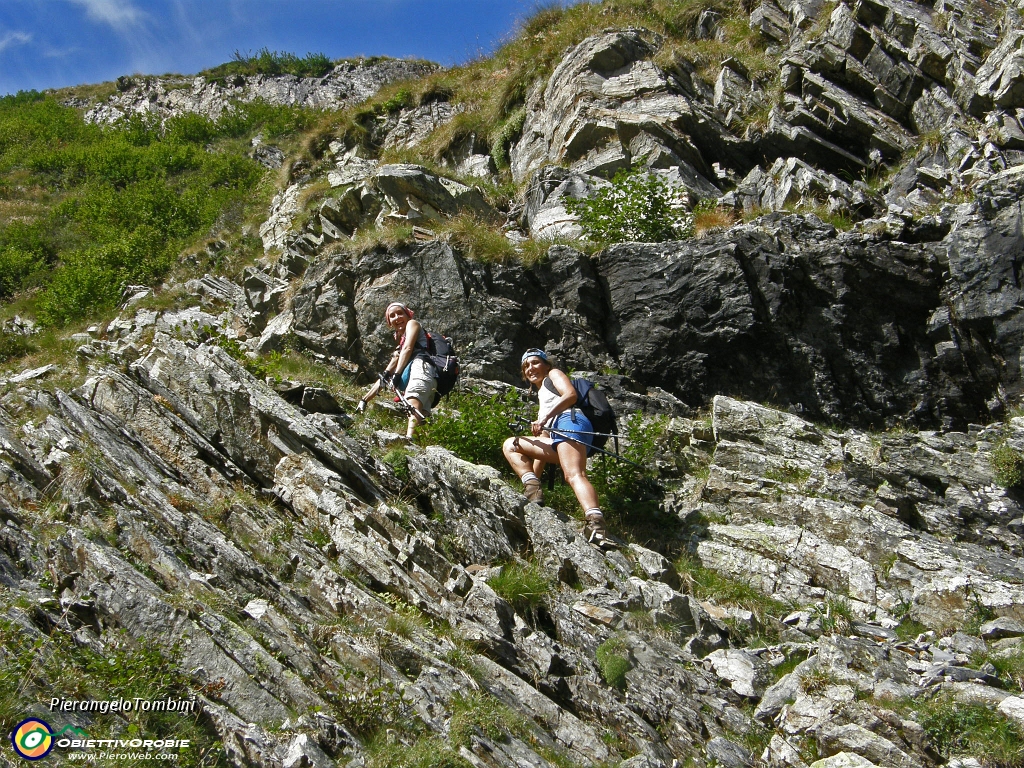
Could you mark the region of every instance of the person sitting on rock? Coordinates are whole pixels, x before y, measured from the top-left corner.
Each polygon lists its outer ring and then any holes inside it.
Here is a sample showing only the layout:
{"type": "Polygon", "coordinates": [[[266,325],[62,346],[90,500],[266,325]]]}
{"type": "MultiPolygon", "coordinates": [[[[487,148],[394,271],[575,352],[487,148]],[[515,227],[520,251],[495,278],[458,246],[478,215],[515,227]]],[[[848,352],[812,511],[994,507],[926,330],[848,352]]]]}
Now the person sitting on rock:
{"type": "Polygon", "coordinates": [[[530,502],[541,503],[543,498],[540,477],[546,463],[560,465],[584,512],[586,521],[584,534],[590,543],[599,547],[612,547],[612,543],[608,540],[604,518],[599,506],[596,492],[586,474],[587,457],[592,452],[593,426],[581,410],[572,407],[578,398],[569,377],[562,371],[554,367],[543,350],[530,348],[521,358],[522,378],[538,389],[539,409],[536,420],[531,423],[532,437],[518,436],[507,439],[503,446],[504,456],[524,484],[524,494],[530,502]],[[549,379],[554,390],[544,384],[549,379]]]}
{"type": "Polygon", "coordinates": [[[401,392],[411,408],[408,420],[406,438],[411,441],[415,427],[429,417],[436,388],[436,372],[429,358],[427,334],[419,322],[413,318],[414,312],[402,302],[390,302],[385,311],[385,321],[393,330],[398,344],[384,373],[384,381],[378,379],[360,401],[358,411],[363,413],[368,402],[378,394],[384,382],[391,383],[401,392]]]}

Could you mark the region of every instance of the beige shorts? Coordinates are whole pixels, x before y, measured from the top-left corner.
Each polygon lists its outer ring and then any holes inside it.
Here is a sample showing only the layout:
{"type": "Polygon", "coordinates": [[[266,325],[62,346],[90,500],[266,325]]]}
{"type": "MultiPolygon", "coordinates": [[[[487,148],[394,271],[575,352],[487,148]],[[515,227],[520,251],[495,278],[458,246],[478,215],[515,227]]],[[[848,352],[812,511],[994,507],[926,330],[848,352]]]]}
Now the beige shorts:
{"type": "Polygon", "coordinates": [[[405,399],[417,399],[421,404],[420,410],[424,416],[429,416],[434,398],[437,383],[433,364],[424,358],[415,358],[411,363],[409,383],[404,392],[405,399]]]}

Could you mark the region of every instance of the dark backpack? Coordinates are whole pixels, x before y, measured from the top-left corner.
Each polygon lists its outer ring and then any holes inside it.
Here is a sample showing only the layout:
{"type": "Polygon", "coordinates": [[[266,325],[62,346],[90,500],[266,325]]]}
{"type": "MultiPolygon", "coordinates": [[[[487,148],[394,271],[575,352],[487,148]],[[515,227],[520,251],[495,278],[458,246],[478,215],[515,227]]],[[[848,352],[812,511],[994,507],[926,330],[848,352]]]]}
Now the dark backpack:
{"type": "MultiPolygon", "coordinates": [[[[613,409],[604,393],[595,387],[593,383],[584,378],[572,378],[571,382],[577,396],[577,401],[573,407],[579,408],[592,424],[595,433],[602,433],[593,435],[593,446],[597,448],[603,448],[610,435],[618,435],[616,417],[613,409]]],[[[550,390],[557,393],[557,389],[548,377],[543,384],[550,390]]]]}
{"type": "Polygon", "coordinates": [[[427,331],[428,357],[435,367],[437,382],[436,391],[432,407],[437,405],[441,398],[449,393],[456,386],[460,370],[459,358],[455,353],[451,339],[440,334],[435,334],[427,331]]]}

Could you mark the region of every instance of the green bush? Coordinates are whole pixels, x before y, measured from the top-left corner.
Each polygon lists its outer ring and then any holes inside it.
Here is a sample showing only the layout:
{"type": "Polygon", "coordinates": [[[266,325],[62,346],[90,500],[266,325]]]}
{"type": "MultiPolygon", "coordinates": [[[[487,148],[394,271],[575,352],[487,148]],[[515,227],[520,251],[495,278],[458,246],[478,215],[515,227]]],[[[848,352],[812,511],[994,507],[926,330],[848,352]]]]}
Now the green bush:
{"type": "Polygon", "coordinates": [[[397,478],[405,482],[409,481],[408,455],[407,451],[400,447],[396,447],[387,452],[382,458],[382,461],[390,467],[397,478]]]}
{"type": "Polygon", "coordinates": [[[626,674],[633,667],[626,654],[625,644],[619,638],[609,638],[596,648],[595,657],[603,678],[607,684],[620,690],[626,690],[626,674]]]}
{"type": "Polygon", "coordinates": [[[218,333],[212,340],[255,378],[261,381],[265,380],[269,375],[274,361],[274,356],[280,358],[280,353],[271,353],[271,358],[250,357],[246,348],[236,339],[232,339],[218,333]]]}
{"type": "MultiPolygon", "coordinates": [[[[621,461],[599,454],[592,461],[588,475],[599,495],[609,508],[620,507],[639,500],[650,494],[656,474],[654,466],[657,439],[664,433],[665,419],[645,420],[641,412],[633,412],[626,421],[622,433],[623,439],[619,445],[620,454],[629,461],[621,461]]],[[[605,445],[606,450],[614,452],[615,444],[612,438],[605,445]]]]}
{"type": "Polygon", "coordinates": [[[996,483],[1004,487],[1013,487],[1021,484],[1024,479],[1024,455],[1004,442],[994,448],[990,456],[990,462],[995,474],[996,483]]]}
{"type": "Polygon", "coordinates": [[[10,298],[13,294],[27,285],[42,271],[53,258],[55,250],[49,238],[45,227],[38,222],[30,223],[15,220],[0,228],[0,300],[10,298]]]}
{"type": "Polygon", "coordinates": [[[428,423],[417,431],[417,442],[421,445],[440,445],[451,451],[464,460],[479,464],[485,464],[504,470],[508,467],[501,450],[503,442],[511,435],[509,424],[522,409],[523,405],[514,387],[502,395],[485,396],[475,392],[453,392],[448,395],[445,408],[435,411],[428,423]]]}
{"type": "Polygon", "coordinates": [[[566,198],[566,208],[570,213],[577,216],[586,236],[594,240],[611,243],[630,242],[662,242],[692,236],[692,216],[682,211],[667,185],[661,178],[641,167],[630,170],[620,168],[610,185],[600,188],[594,196],[589,198],[566,198]]]}

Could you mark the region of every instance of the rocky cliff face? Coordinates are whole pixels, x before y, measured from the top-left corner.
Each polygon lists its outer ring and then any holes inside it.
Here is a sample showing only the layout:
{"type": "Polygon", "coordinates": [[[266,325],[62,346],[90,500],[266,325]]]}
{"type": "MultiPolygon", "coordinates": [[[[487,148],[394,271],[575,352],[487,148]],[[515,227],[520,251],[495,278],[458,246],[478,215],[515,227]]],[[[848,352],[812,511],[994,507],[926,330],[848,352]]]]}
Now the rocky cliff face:
{"type": "MultiPolygon", "coordinates": [[[[267,766],[532,765],[925,768],[942,764],[953,751],[935,717],[957,711],[993,718],[1012,746],[1024,727],[1024,496],[1005,468],[1021,470],[1021,288],[1020,23],[1012,7],[764,2],[748,18],[782,64],[779,90],[730,59],[707,84],[690,62],[658,58],[660,40],[643,29],[605,31],[568,50],[551,77],[531,90],[510,166],[526,193],[509,211],[491,206],[480,189],[336,140],[326,151],[322,180],[293,173],[261,229],[267,256],[234,280],[212,274],[188,283],[176,309],[137,308],[134,295],[114,321],[77,336],[76,361],[9,376],[0,389],[0,568],[4,666],[29,670],[37,652],[59,661],[70,646],[100,659],[125,647],[154,648],[173,661],[175,688],[197,696],[199,725],[230,764],[267,766]],[[406,299],[430,327],[455,336],[467,379],[490,393],[516,382],[522,348],[542,345],[571,367],[593,371],[620,411],[660,424],[652,463],[662,471],[656,493],[611,521],[622,548],[601,553],[584,542],[578,521],[526,500],[498,469],[467,463],[439,446],[395,449],[395,436],[360,426],[349,394],[314,381],[264,381],[238,363],[289,348],[354,377],[376,369],[393,342],[380,317],[391,299],[406,299]],[[593,253],[557,244],[536,264],[481,262],[430,229],[464,213],[504,227],[510,238],[579,232],[563,201],[601,187],[618,167],[647,166],[689,197],[761,214],[698,239],[659,244],[624,243],[593,253]],[[351,235],[386,220],[415,224],[421,241],[352,249],[351,235]],[[318,181],[333,192],[299,228],[303,190],[318,181]],[[886,163],[895,171],[876,186],[852,176],[886,163]],[[858,221],[842,232],[821,219],[831,209],[858,221]],[[813,202],[820,215],[783,209],[813,202]]],[[[358,98],[412,66],[389,62],[307,83],[288,78],[167,90],[128,91],[92,113],[98,121],[140,109],[217,111],[229,96],[319,104],[358,98]]],[[[409,147],[452,119],[458,108],[439,100],[381,118],[377,147],[409,147]]],[[[25,715],[48,715],[40,701],[65,679],[26,672],[10,690],[25,715]]],[[[471,140],[444,162],[468,178],[495,172],[486,150],[471,140]]],[[[995,753],[967,739],[959,766],[1020,764],[1020,750],[995,753]]],[[[129,719],[76,713],[69,723],[125,734],[129,719]]],[[[713,39],[723,20],[707,12],[697,27],[713,39]]]]}
{"type": "Polygon", "coordinates": [[[86,345],[79,354],[106,356],[81,387],[51,394],[24,385],[4,396],[2,433],[4,544],[0,565],[5,586],[29,601],[9,607],[6,620],[31,638],[57,627],[96,649],[120,633],[174,652],[199,696],[204,719],[236,763],[252,765],[359,765],[361,712],[381,686],[389,692],[379,714],[422,739],[444,737],[466,695],[499,702],[508,734],[474,731],[457,746],[470,765],[543,765],[556,753],[584,766],[635,755],[629,765],[665,765],[688,755],[703,763],[803,765],[810,740],[824,753],[854,752],[880,765],[932,765],[935,756],[917,724],[894,712],[885,696],[950,695],[1011,710],[1021,702],[991,674],[966,663],[987,644],[976,636],[927,634],[901,641],[891,629],[902,619],[941,629],[961,627],[979,615],[1003,617],[982,630],[994,651],[1014,652],[1001,637],[1024,635],[1021,498],[995,486],[987,454],[1001,441],[1024,449],[1024,427],[1017,424],[943,433],[869,434],[823,429],[790,414],[718,396],[709,422],[674,419],[662,449],[706,457],[706,479],[692,478],[664,499],[662,551],[689,551],[706,567],[749,583],[780,603],[807,608],[776,617],[716,605],[715,597],[697,597],[660,553],[636,544],[605,555],[585,544],[574,521],[526,500],[493,469],[466,464],[439,447],[411,452],[405,483],[345,426],[349,420],[292,406],[176,316],[142,311],[121,324],[123,339],[86,345]],[[511,603],[488,585],[526,557],[552,586],[539,608],[511,603]],[[606,684],[594,651],[609,641],[628,665],[621,691],[606,684]],[[767,645],[743,640],[762,623],[779,639],[767,645]],[[838,625],[823,606],[847,605],[838,625]],[[772,672],[790,659],[803,662],[791,673],[772,672]],[[831,681],[823,690],[804,682],[816,674],[831,681]]]}
{"type": "MultiPolygon", "coordinates": [[[[447,251],[437,260],[425,255],[319,266],[312,284],[345,272],[359,302],[360,281],[387,278],[386,290],[406,291],[472,350],[479,373],[512,373],[507,340],[522,338],[554,346],[572,366],[626,370],[640,383],[662,387],[695,407],[721,392],[771,401],[809,416],[879,427],[905,420],[928,426],[957,426],[1001,415],[1021,388],[1019,354],[1020,168],[1014,120],[1016,11],[862,5],[839,5],[812,24],[813,10],[761,5],[750,21],[773,41],[782,69],[780,92],[761,79],[741,80],[735,59],[723,65],[712,90],[686,61],[657,65],[658,38],[642,30],[606,32],[577,45],[527,99],[522,134],[510,151],[512,176],[528,184],[522,207],[507,213],[510,237],[577,237],[581,230],[563,204],[566,197],[586,196],[619,168],[644,166],[686,197],[750,212],[781,212],[796,207],[855,220],[853,229],[838,231],[812,217],[773,216],[693,241],[657,247],[625,245],[570,264],[564,255],[532,271],[470,265],[447,251]],[[873,168],[881,182],[847,181],[873,168]],[[497,324],[477,322],[486,303],[497,324]],[[571,296],[559,289],[568,275],[571,296]],[[750,122],[767,110],[767,123],[750,122]]],[[[401,220],[425,226],[459,213],[500,219],[476,190],[414,165],[383,165],[336,141],[328,181],[337,190],[302,232],[291,231],[301,182],[282,193],[262,233],[267,250],[286,253],[282,275],[372,223],[401,220]]],[[[319,347],[365,364],[379,351],[372,343],[362,358],[352,327],[340,335],[333,326],[319,347]]],[[[390,123],[430,129],[449,121],[457,109],[411,108],[390,123]]],[[[486,173],[486,155],[468,154],[461,163],[486,173]]],[[[295,328],[313,337],[319,332],[306,320],[295,328]]],[[[713,16],[705,34],[716,35],[713,16]]]]}
{"type": "Polygon", "coordinates": [[[534,267],[474,264],[443,243],[411,246],[399,252],[323,260],[303,278],[294,301],[292,329],[317,351],[372,366],[388,343],[377,318],[392,295],[415,297],[424,314],[459,340],[473,375],[515,377],[515,350],[527,343],[554,350],[570,365],[592,371],[610,367],[628,371],[642,385],[661,387],[695,408],[709,402],[716,392],[767,399],[813,417],[880,427],[904,418],[926,425],[959,425],[1000,414],[1020,389],[1020,292],[1014,274],[1022,249],[1019,198],[1024,177],[1013,168],[978,186],[976,202],[949,207],[924,221],[893,222],[842,233],[814,216],[771,215],[700,240],[654,245],[628,244],[612,247],[591,258],[568,247],[552,248],[546,262],[534,267]]]}

